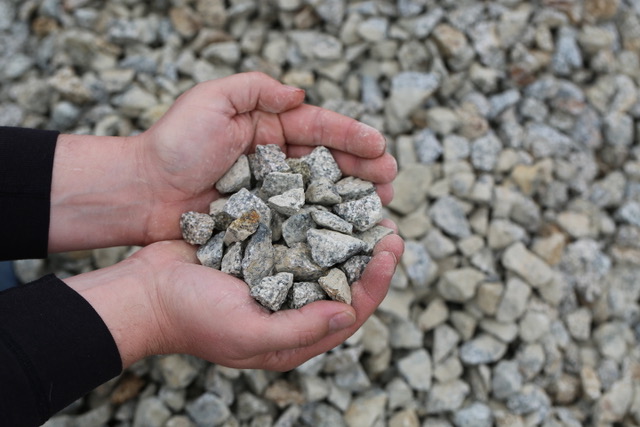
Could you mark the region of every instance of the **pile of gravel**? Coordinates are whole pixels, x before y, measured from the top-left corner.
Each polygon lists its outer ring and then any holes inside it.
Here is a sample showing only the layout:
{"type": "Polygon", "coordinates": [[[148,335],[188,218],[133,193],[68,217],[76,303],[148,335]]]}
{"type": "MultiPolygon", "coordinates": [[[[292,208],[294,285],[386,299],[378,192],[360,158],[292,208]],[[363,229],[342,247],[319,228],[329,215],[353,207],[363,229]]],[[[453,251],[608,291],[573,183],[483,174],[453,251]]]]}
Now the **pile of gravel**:
{"type": "MultiPolygon", "coordinates": [[[[103,135],[127,135],[149,127],[181,92],[198,82],[248,70],[259,70],[307,91],[307,101],[352,116],[384,132],[400,167],[395,198],[384,214],[396,221],[407,248],[388,295],[376,314],[348,342],[288,373],[228,369],[180,354],[146,359],[53,418],[47,426],[326,426],[409,426],[640,425],[640,149],[637,139],[640,132],[640,2],[633,0],[442,0],[352,1],[286,0],[96,1],[86,0],[0,1],[0,121],[4,124],[40,127],[103,135]]],[[[136,248],[113,248],[17,263],[23,281],[49,270],[65,276],[111,264],[136,248]]]]}
{"type": "Polygon", "coordinates": [[[392,233],[391,229],[376,225],[383,219],[382,204],[373,183],[354,177],[344,177],[329,148],[319,146],[302,158],[287,158],[278,145],[269,144],[256,146],[256,152],[248,156],[242,155],[216,184],[216,189],[225,196],[211,202],[209,213],[187,212],[181,215],[180,226],[184,240],[193,245],[199,245],[196,255],[201,264],[243,279],[250,288],[250,295],[263,306],[273,311],[289,308],[298,309],[312,302],[329,299],[351,304],[350,285],[359,280],[371,258],[374,247],[379,240],[392,233]]]}

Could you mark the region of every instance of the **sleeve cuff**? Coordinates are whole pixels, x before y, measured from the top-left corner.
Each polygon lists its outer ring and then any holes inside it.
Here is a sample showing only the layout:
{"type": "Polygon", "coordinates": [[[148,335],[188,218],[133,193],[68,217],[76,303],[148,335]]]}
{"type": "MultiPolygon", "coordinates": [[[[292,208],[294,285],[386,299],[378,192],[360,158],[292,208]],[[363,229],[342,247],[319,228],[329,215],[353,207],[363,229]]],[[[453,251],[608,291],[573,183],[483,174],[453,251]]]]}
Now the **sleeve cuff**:
{"type": "Polygon", "coordinates": [[[11,422],[5,425],[41,425],[51,416],[94,388],[119,374],[122,370],[121,358],[115,342],[108,328],[94,309],[84,298],[53,275],[48,275],[34,282],[0,293],[0,394],[0,414],[6,415],[11,422]]]}
{"type": "Polygon", "coordinates": [[[59,132],[7,127],[0,127],[0,206],[0,241],[12,243],[0,246],[0,260],[31,258],[44,258],[47,254],[50,213],[50,198],[54,153],[59,132]]]}

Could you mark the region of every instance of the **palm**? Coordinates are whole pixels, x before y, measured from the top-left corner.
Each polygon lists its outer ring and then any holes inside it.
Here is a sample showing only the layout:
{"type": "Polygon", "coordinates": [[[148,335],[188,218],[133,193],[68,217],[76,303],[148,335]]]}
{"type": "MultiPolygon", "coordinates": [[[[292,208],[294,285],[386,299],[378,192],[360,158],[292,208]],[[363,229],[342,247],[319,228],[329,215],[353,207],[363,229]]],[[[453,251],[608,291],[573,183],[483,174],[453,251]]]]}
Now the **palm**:
{"type": "MultiPolygon", "coordinates": [[[[261,74],[252,73],[204,83],[183,94],[159,122],[142,135],[138,156],[141,160],[141,181],[146,183],[145,191],[152,193],[155,206],[149,208],[151,214],[147,221],[146,243],[180,237],[177,227],[179,215],[187,210],[206,211],[209,203],[219,196],[213,185],[233,164],[241,154],[253,152],[257,144],[279,144],[288,155],[295,157],[308,153],[315,145],[326,145],[334,150],[338,161],[345,174],[358,176],[385,185],[395,176],[396,168],[394,159],[384,152],[384,139],[378,132],[349,118],[320,108],[302,104],[305,95],[302,91],[284,86],[261,74]]],[[[383,201],[390,199],[391,193],[384,187],[379,187],[383,201]]]]}

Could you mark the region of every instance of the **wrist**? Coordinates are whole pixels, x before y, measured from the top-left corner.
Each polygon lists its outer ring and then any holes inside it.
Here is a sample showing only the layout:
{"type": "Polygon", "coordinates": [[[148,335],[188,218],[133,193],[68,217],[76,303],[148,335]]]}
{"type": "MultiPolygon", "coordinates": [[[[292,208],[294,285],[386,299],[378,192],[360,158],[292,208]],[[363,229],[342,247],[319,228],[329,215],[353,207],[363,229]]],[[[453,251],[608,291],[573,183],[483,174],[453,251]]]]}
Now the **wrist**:
{"type": "Polygon", "coordinates": [[[128,259],[113,266],[64,279],[63,281],[81,295],[96,311],[108,328],[117,346],[122,361],[122,365],[125,369],[135,362],[150,355],[162,353],[162,338],[152,295],[149,291],[149,285],[154,282],[149,277],[143,262],[135,259],[128,259]]]}
{"type": "Polygon", "coordinates": [[[57,142],[52,175],[51,198],[51,220],[49,230],[49,251],[54,252],[121,245],[140,244],[143,240],[143,225],[147,209],[145,200],[140,198],[140,180],[137,175],[136,141],[132,138],[116,137],[102,137],[82,135],[60,135],[57,142]]]}

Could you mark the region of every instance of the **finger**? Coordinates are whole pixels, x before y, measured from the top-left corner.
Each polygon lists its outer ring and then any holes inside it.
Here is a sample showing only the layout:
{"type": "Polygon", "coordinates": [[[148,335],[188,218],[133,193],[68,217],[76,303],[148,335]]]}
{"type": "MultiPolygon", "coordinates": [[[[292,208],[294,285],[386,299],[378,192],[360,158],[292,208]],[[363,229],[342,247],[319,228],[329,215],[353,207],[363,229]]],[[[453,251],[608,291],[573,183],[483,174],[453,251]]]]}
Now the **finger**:
{"type": "MultiPolygon", "coordinates": [[[[375,183],[389,183],[394,180],[397,174],[397,163],[394,157],[387,153],[382,154],[376,158],[364,158],[347,152],[336,150],[332,150],[332,154],[339,166],[345,176],[356,176],[375,183]]],[[[288,145],[286,154],[290,157],[301,157],[310,153],[313,148],[299,145],[288,145]]]]}
{"type": "Polygon", "coordinates": [[[392,184],[379,184],[381,185],[376,185],[376,191],[381,200],[382,204],[384,205],[388,205],[391,201],[393,199],[394,191],[392,184]]]}
{"type": "Polygon", "coordinates": [[[304,90],[284,85],[263,73],[254,72],[236,74],[231,76],[202,83],[199,90],[192,91],[200,97],[204,96],[211,101],[214,107],[226,112],[229,116],[233,116],[251,111],[258,110],[273,113],[280,113],[299,106],[304,100],[304,90]]]}
{"type": "Polygon", "coordinates": [[[390,235],[386,236],[378,242],[374,248],[373,253],[374,256],[379,253],[388,252],[392,253],[396,258],[396,260],[399,260],[404,252],[404,241],[399,235],[395,234],[390,235]]]}
{"type": "Polygon", "coordinates": [[[337,328],[341,329],[352,325],[357,318],[353,308],[349,305],[332,301],[319,301],[318,303],[310,304],[299,309],[283,310],[270,314],[259,322],[255,322],[257,329],[248,332],[253,338],[246,340],[251,352],[260,354],[300,348],[310,347],[331,333],[337,328]],[[347,324],[336,324],[336,322],[347,322],[347,324]]]}
{"type": "Polygon", "coordinates": [[[390,229],[394,231],[395,234],[398,234],[398,228],[394,221],[388,218],[383,218],[379,223],[379,225],[390,229]]]}
{"type": "Polygon", "coordinates": [[[385,152],[386,142],[382,134],[373,128],[358,121],[335,112],[311,105],[302,105],[297,108],[287,111],[280,116],[286,140],[290,143],[308,146],[317,146],[322,145],[365,158],[375,158],[380,156],[385,152]]]}

